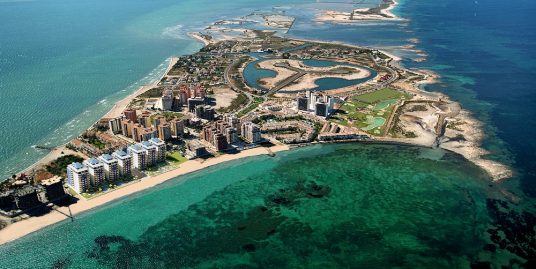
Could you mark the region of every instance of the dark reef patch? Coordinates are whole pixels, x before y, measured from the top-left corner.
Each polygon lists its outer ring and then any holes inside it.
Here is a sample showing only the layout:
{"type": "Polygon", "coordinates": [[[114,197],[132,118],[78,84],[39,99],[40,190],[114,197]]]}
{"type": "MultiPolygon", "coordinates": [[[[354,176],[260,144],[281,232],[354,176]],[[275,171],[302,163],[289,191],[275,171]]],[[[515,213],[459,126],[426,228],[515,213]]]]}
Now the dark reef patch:
{"type": "Polygon", "coordinates": [[[504,249],[514,254],[527,260],[536,260],[536,233],[535,229],[536,225],[536,216],[529,212],[524,210],[519,211],[511,207],[506,201],[493,199],[488,199],[486,204],[489,214],[492,219],[493,228],[488,229],[487,231],[491,239],[499,248],[504,249]]]}

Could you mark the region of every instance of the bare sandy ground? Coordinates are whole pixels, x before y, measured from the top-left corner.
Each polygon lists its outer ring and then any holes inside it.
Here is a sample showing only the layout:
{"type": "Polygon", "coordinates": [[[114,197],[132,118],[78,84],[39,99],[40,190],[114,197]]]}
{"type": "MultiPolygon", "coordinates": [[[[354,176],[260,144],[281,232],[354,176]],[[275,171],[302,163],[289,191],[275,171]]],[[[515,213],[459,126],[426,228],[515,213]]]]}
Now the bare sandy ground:
{"type": "Polygon", "coordinates": [[[287,68],[278,67],[274,66],[275,63],[282,62],[282,60],[268,60],[266,61],[262,61],[258,63],[259,67],[263,69],[268,69],[277,72],[276,76],[272,78],[266,78],[260,79],[259,83],[265,87],[266,88],[270,89],[274,87],[278,82],[282,81],[295,74],[297,73],[287,68]]]}
{"type": "Polygon", "coordinates": [[[57,159],[60,157],[68,155],[74,155],[79,156],[85,159],[89,158],[85,155],[79,152],[73,151],[69,149],[68,150],[65,146],[61,146],[56,148],[51,151],[44,157],[29,167],[24,170],[23,173],[31,173],[33,169],[37,170],[57,159]]]}
{"type": "Polygon", "coordinates": [[[216,100],[216,104],[214,107],[215,109],[222,108],[230,106],[232,102],[238,95],[238,93],[230,89],[229,87],[225,86],[221,86],[213,88],[214,93],[214,97],[216,100]]]}
{"type": "Polygon", "coordinates": [[[210,41],[206,39],[199,33],[193,32],[191,32],[187,34],[189,36],[198,41],[199,41],[205,45],[205,46],[210,44],[210,41]]]}
{"type": "MultiPolygon", "coordinates": [[[[76,215],[100,206],[123,197],[151,188],[168,180],[212,166],[222,163],[243,158],[268,154],[284,151],[290,148],[285,145],[277,145],[270,148],[257,148],[246,150],[234,155],[223,155],[203,161],[197,160],[188,161],[182,165],[177,169],[152,177],[145,178],[137,182],[96,197],[89,200],[82,199],[70,207],[70,209],[76,221],[76,215]]],[[[12,224],[0,231],[0,244],[4,244],[29,234],[43,228],[66,219],[69,211],[67,207],[57,209],[63,213],[53,211],[43,216],[30,218],[12,224]]]]}
{"type": "Polygon", "coordinates": [[[401,18],[392,13],[392,11],[398,3],[395,0],[389,7],[380,11],[381,14],[363,14],[371,10],[368,8],[359,8],[353,10],[354,14],[352,19],[352,12],[345,12],[329,10],[321,12],[314,20],[320,22],[345,23],[353,23],[361,21],[401,21],[405,20],[401,18]]]}
{"type": "Polygon", "coordinates": [[[285,91],[302,91],[318,87],[315,81],[324,77],[339,78],[349,80],[361,79],[370,76],[370,71],[363,68],[348,66],[343,67],[352,69],[352,72],[348,74],[333,74],[325,75],[341,67],[340,65],[329,67],[312,67],[304,65],[302,61],[296,60],[285,60],[277,59],[275,60],[268,60],[260,62],[259,65],[261,68],[276,71],[277,75],[272,78],[263,78],[259,82],[267,88],[272,88],[280,82],[295,74],[295,71],[282,67],[274,66],[278,63],[288,63],[291,67],[298,68],[308,73],[293,83],[285,87],[285,91]]]}

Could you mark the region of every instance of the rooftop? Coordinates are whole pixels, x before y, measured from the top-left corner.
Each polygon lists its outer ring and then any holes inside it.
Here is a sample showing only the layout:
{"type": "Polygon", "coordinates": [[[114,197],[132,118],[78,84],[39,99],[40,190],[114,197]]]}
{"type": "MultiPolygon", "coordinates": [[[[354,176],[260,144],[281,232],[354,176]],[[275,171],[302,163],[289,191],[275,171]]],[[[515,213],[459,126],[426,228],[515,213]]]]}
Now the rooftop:
{"type": "Polygon", "coordinates": [[[162,139],[156,138],[151,138],[149,141],[152,143],[157,145],[164,144],[164,141],[160,140],[162,139]]]}
{"type": "Polygon", "coordinates": [[[148,149],[149,148],[155,148],[155,145],[152,143],[148,141],[142,141],[141,144],[144,148],[148,149]]]}
{"type": "Polygon", "coordinates": [[[102,161],[109,163],[107,162],[111,162],[115,160],[110,154],[105,154],[99,157],[101,158],[99,159],[104,160],[102,161]]]}
{"type": "Polygon", "coordinates": [[[130,146],[129,145],[129,149],[133,151],[138,152],[145,151],[145,150],[142,146],[141,144],[135,144],[130,146]]]}
{"type": "Polygon", "coordinates": [[[113,153],[114,156],[120,159],[126,159],[131,157],[125,152],[126,151],[121,150],[118,150],[113,153]]]}
{"type": "Polygon", "coordinates": [[[87,169],[85,166],[78,162],[75,162],[70,165],[69,166],[74,169],[74,170],[79,171],[87,169]]]}
{"type": "Polygon", "coordinates": [[[97,166],[103,163],[101,163],[101,162],[94,158],[91,158],[87,160],[86,159],[85,163],[90,166],[97,166]]]}

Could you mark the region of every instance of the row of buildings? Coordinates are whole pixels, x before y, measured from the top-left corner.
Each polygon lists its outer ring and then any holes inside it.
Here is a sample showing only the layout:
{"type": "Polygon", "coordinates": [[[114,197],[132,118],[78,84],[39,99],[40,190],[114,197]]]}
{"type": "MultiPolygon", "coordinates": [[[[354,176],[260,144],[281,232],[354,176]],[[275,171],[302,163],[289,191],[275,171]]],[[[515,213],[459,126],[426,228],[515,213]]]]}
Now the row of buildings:
{"type": "Polygon", "coordinates": [[[154,116],[149,113],[142,113],[142,115],[138,116],[136,110],[131,109],[127,109],[122,116],[116,118],[109,121],[109,128],[113,134],[121,134],[132,139],[137,142],[146,141],[152,138],[158,138],[161,140],[166,141],[174,137],[183,137],[185,125],[184,119],[177,117],[168,120],[163,116],[154,116]]]}
{"type": "Polygon", "coordinates": [[[205,91],[203,87],[198,84],[194,84],[190,85],[182,84],[178,91],[169,89],[164,90],[161,98],[160,99],[160,108],[165,111],[171,111],[175,110],[178,106],[188,105],[190,100],[197,100],[205,98],[205,91]]]}
{"type": "Polygon", "coordinates": [[[325,118],[329,116],[333,112],[335,103],[335,98],[325,95],[318,94],[314,92],[308,91],[304,95],[298,96],[297,101],[297,108],[301,111],[314,112],[315,115],[320,116],[325,118]]]}
{"type": "Polygon", "coordinates": [[[238,142],[241,135],[247,143],[257,143],[261,141],[261,131],[259,127],[251,122],[245,122],[241,124],[239,119],[237,117],[230,115],[224,115],[222,119],[211,123],[203,128],[200,134],[200,138],[208,142],[218,150],[218,151],[227,149],[230,145],[238,142]]]}
{"type": "Polygon", "coordinates": [[[106,154],[102,155],[97,158],[93,158],[86,160],[82,163],[72,163],[67,168],[67,183],[72,189],[78,193],[86,192],[91,187],[97,187],[102,185],[105,181],[112,182],[120,178],[128,178],[132,176],[132,170],[135,169],[141,171],[149,167],[165,161],[166,155],[166,147],[165,142],[157,138],[152,138],[147,141],[131,145],[125,150],[118,150],[111,154],[106,154]]]}

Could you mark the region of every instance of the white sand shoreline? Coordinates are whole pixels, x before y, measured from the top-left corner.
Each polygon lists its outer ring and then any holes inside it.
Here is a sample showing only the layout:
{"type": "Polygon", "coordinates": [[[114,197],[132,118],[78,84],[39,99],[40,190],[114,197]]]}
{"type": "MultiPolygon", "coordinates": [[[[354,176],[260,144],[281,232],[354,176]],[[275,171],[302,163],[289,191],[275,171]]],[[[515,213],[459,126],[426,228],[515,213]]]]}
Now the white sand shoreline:
{"type": "Polygon", "coordinates": [[[330,10],[323,10],[317,17],[316,15],[315,21],[319,22],[342,23],[356,23],[366,21],[403,21],[408,20],[400,17],[399,17],[393,13],[393,11],[399,3],[395,0],[393,0],[390,5],[382,9],[377,12],[372,13],[368,13],[372,8],[362,8],[354,9],[350,12],[345,12],[330,10]]]}
{"type": "MultiPolygon", "coordinates": [[[[264,155],[271,153],[265,148],[256,148],[254,149],[246,150],[234,155],[224,155],[201,162],[194,160],[182,164],[179,168],[153,177],[149,177],[142,180],[104,194],[89,200],[81,200],[77,203],[71,206],[71,211],[74,216],[87,211],[101,206],[108,203],[153,187],[171,179],[194,172],[199,171],[205,168],[230,161],[248,157],[264,155]]],[[[0,245],[7,243],[37,231],[43,228],[67,219],[66,215],[53,211],[48,214],[38,217],[34,217],[18,222],[12,224],[0,231],[0,245]]],[[[140,94],[156,86],[160,80],[159,80],[150,85],[144,86],[115,104],[111,110],[101,118],[110,118],[119,116],[132,100],[140,94]]],[[[468,160],[476,164],[488,172],[485,167],[496,165],[495,163],[485,163],[481,162],[480,153],[476,156],[472,156],[462,150],[451,147],[445,147],[445,149],[459,154],[463,156],[468,160]]],[[[190,36],[206,45],[211,43],[198,34],[194,33],[189,33],[190,36]]],[[[277,152],[290,149],[285,145],[280,145],[270,148],[271,152],[277,152]]],[[[415,145],[422,145],[414,141],[407,142],[391,138],[385,141],[397,143],[405,143],[415,145]]],[[[313,40],[313,42],[335,44],[340,44],[351,47],[359,48],[363,47],[336,42],[332,42],[313,40]]],[[[177,62],[178,58],[171,58],[168,68],[164,75],[168,73],[172,66],[177,62]]],[[[394,64],[398,64],[401,58],[381,51],[385,54],[393,58],[394,64]]],[[[397,3],[396,1],[388,8],[381,11],[390,12],[397,3]]],[[[33,167],[49,157],[50,154],[57,154],[57,149],[56,153],[52,152],[40,161],[32,166],[33,167]]],[[[68,212],[67,207],[58,209],[63,212],[68,212]]],[[[290,38],[299,41],[312,41],[310,40],[298,39],[290,38]]],[[[476,149],[481,149],[474,144],[476,149]]],[[[430,81],[425,81],[424,83],[430,83],[430,81]]],[[[505,167],[498,167],[502,169],[505,167]]]]}
{"type": "MultiPolygon", "coordinates": [[[[77,203],[70,206],[73,217],[79,214],[101,206],[106,204],[153,187],[169,180],[219,164],[248,157],[259,156],[289,150],[290,148],[285,145],[277,145],[267,148],[260,147],[243,151],[235,155],[228,154],[213,158],[208,159],[202,162],[199,160],[191,160],[184,163],[177,169],[155,176],[145,178],[137,182],[109,192],[89,200],[80,199],[77,203]]],[[[13,241],[46,227],[68,219],[67,216],[56,211],[53,211],[43,216],[29,218],[12,224],[0,231],[0,245],[13,241]]],[[[58,210],[68,215],[69,210],[66,206],[58,209],[58,210]]]]}

